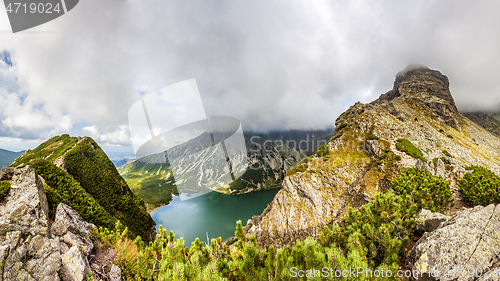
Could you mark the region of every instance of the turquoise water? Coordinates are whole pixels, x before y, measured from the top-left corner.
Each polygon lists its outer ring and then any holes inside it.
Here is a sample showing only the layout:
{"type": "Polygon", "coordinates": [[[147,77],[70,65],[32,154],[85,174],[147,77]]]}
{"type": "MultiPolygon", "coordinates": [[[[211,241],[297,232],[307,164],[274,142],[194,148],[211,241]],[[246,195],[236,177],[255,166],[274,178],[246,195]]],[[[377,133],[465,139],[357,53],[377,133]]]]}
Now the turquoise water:
{"type": "Polygon", "coordinates": [[[236,221],[241,219],[243,226],[254,215],[260,215],[266,207],[272,200],[279,189],[270,189],[272,190],[257,191],[246,194],[233,196],[221,194],[217,192],[212,192],[187,200],[182,201],[178,196],[174,196],[173,200],[170,204],[152,212],[151,215],[157,225],[157,230],[161,224],[168,231],[172,230],[178,239],[183,237],[186,246],[190,246],[197,236],[201,241],[206,242],[208,233],[209,239],[221,237],[223,241],[230,237],[234,236],[236,221]]]}

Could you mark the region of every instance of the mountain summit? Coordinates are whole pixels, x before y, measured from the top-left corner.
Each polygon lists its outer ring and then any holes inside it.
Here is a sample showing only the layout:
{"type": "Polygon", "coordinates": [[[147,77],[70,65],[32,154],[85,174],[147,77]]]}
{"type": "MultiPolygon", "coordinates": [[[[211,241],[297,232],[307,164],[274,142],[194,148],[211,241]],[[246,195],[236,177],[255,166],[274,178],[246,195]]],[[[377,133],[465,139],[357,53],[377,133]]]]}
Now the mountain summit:
{"type": "Polygon", "coordinates": [[[433,175],[440,175],[448,180],[454,193],[455,205],[449,212],[454,213],[465,205],[458,194],[458,180],[468,172],[463,168],[472,165],[484,166],[500,175],[500,139],[468,119],[458,112],[449,89],[449,79],[438,71],[421,66],[412,65],[396,75],[393,89],[368,104],[357,103],[340,115],[336,122],[336,132],[326,145],[324,152],[304,159],[288,172],[283,182],[283,187],[261,216],[256,216],[246,224],[248,232],[256,234],[259,246],[264,247],[271,245],[282,246],[295,242],[297,239],[304,240],[307,236],[318,237],[318,230],[324,226],[337,223],[346,213],[349,207],[358,207],[372,201],[378,193],[385,192],[396,175],[405,168],[414,167],[427,170],[433,175]]]}
{"type": "Polygon", "coordinates": [[[398,98],[404,98],[429,108],[433,118],[442,120],[447,125],[459,131],[462,124],[460,114],[456,106],[453,98],[449,89],[449,82],[448,77],[439,72],[420,65],[410,65],[404,70],[398,73],[395,80],[393,89],[385,94],[381,95],[379,99],[371,103],[378,104],[398,98]]]}

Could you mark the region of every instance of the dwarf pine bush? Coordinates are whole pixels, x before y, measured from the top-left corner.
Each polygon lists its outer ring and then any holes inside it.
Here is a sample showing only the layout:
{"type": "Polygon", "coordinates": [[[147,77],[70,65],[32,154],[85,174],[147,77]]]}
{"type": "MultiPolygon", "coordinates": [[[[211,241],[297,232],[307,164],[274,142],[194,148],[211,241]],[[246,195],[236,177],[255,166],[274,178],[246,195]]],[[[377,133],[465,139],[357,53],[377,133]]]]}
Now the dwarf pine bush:
{"type": "Polygon", "coordinates": [[[7,181],[4,181],[0,182],[0,200],[2,200],[9,192],[11,187],[9,182],[7,181]]]}
{"type": "Polygon", "coordinates": [[[444,211],[453,205],[454,200],[452,196],[452,193],[449,182],[442,177],[435,176],[431,175],[429,171],[425,170],[421,170],[414,168],[408,168],[396,176],[391,185],[392,189],[398,194],[404,197],[410,195],[414,204],[418,205],[418,209],[427,209],[433,212],[444,211]]]}
{"type": "Polygon", "coordinates": [[[483,167],[477,166],[471,166],[465,169],[472,170],[472,172],[466,174],[459,184],[459,192],[463,199],[469,203],[475,205],[481,205],[486,206],[490,204],[496,204],[500,203],[500,178],[491,171],[483,167]]]}

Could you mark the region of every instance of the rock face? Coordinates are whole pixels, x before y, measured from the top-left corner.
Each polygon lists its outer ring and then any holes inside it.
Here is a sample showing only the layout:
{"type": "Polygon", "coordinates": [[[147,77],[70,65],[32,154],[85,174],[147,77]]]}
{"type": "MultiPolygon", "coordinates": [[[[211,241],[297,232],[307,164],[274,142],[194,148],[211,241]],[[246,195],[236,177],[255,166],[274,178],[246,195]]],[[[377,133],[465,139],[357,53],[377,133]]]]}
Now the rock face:
{"type": "Polygon", "coordinates": [[[466,209],[458,213],[452,218],[444,223],[441,227],[431,232],[426,232],[416,244],[408,256],[407,261],[408,268],[421,271],[423,276],[416,279],[421,280],[476,280],[480,275],[475,273],[470,276],[468,269],[493,269],[499,266],[500,240],[500,205],[490,205],[486,207],[478,206],[472,209],[466,209]],[[454,278],[452,268],[463,269],[465,272],[458,271],[454,278]],[[451,273],[450,276],[446,276],[446,269],[450,269],[451,273]]]}
{"type": "Polygon", "coordinates": [[[450,181],[454,195],[459,201],[457,180],[467,172],[462,167],[472,165],[486,166],[500,176],[500,139],[466,118],[457,111],[453,98],[450,93],[448,78],[440,72],[423,67],[410,67],[397,75],[393,89],[370,104],[355,103],[336,120],[336,133],[327,144],[330,153],[325,157],[312,156],[302,161],[300,169],[286,177],[280,190],[261,216],[255,216],[247,233],[256,234],[259,247],[266,247],[272,245],[281,246],[309,236],[317,237],[317,231],[325,225],[335,223],[344,213],[348,206],[357,207],[372,200],[377,192],[386,190],[390,181],[398,171],[406,167],[416,167],[428,170],[431,174],[443,176],[450,181]],[[425,163],[397,149],[396,144],[400,138],[406,139],[422,151],[424,157],[430,161],[425,163]]]}
{"type": "Polygon", "coordinates": [[[45,281],[54,281],[58,280],[69,281],[80,281],[85,280],[87,274],[91,273],[88,261],[88,257],[94,248],[94,244],[90,238],[90,230],[96,227],[84,221],[78,213],[65,204],[60,204],[57,208],[54,224],[49,228],[48,217],[49,208],[42,179],[33,169],[26,166],[22,168],[3,169],[3,173],[12,185],[9,193],[0,203],[0,281],[36,280],[45,281]]]}
{"type": "Polygon", "coordinates": [[[440,227],[441,223],[442,223],[446,221],[451,217],[438,213],[432,213],[431,211],[424,209],[422,209],[417,215],[417,223],[416,230],[420,232],[431,232],[440,227]]]}
{"type": "Polygon", "coordinates": [[[460,114],[455,105],[454,100],[449,90],[449,79],[438,71],[429,69],[423,66],[411,65],[397,74],[393,89],[380,97],[379,101],[389,101],[399,97],[407,97],[412,99],[416,99],[431,109],[434,118],[439,119],[449,126],[460,131],[461,123],[460,114]]]}

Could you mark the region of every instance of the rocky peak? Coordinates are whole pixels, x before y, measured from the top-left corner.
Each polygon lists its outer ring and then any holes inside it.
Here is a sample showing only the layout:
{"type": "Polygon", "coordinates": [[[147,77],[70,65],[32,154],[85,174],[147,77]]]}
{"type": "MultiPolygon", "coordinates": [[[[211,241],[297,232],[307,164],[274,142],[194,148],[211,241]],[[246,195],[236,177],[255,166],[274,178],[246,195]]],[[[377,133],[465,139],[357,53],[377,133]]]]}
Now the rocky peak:
{"type": "Polygon", "coordinates": [[[411,65],[399,72],[396,76],[393,89],[385,94],[381,95],[379,99],[373,102],[373,104],[395,101],[397,99],[412,103],[417,107],[422,105],[421,110],[427,111],[434,118],[459,131],[462,124],[459,112],[449,89],[449,82],[448,77],[436,70],[432,70],[422,65],[411,65]]]}

